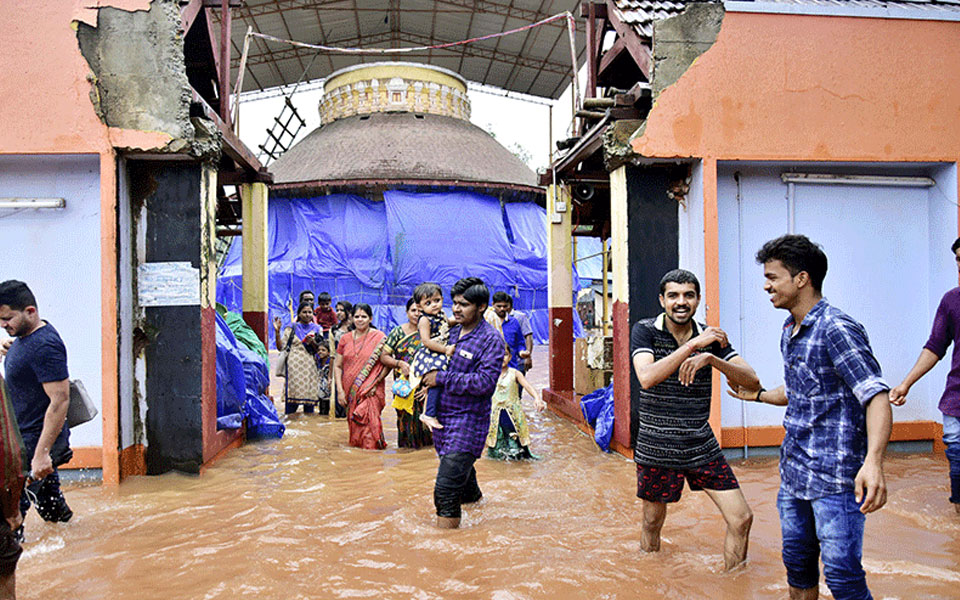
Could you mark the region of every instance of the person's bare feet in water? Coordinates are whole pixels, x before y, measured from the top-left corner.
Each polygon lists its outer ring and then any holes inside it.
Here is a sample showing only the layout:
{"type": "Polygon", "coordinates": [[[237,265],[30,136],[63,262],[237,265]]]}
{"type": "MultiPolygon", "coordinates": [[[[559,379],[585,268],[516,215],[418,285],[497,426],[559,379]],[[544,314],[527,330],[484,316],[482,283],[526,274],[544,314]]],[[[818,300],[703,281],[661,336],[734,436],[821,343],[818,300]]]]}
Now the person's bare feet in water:
{"type": "Polygon", "coordinates": [[[434,417],[429,416],[425,414],[421,414],[419,417],[420,421],[432,429],[442,429],[443,427],[441,423],[434,417]]]}
{"type": "Polygon", "coordinates": [[[659,534],[650,533],[644,530],[641,533],[640,547],[642,551],[647,553],[658,552],[660,549],[660,538],[659,534]]]}

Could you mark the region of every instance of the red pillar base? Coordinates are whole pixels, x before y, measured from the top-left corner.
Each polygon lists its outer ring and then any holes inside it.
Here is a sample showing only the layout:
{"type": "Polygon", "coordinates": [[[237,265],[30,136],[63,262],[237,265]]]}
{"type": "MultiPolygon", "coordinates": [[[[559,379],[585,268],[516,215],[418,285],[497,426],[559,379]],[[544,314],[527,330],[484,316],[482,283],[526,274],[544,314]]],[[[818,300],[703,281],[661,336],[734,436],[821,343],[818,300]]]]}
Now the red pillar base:
{"type": "Polygon", "coordinates": [[[549,309],[550,327],[549,347],[550,355],[550,364],[549,387],[555,392],[573,391],[573,348],[574,344],[573,333],[573,307],[552,307],[549,309]]]}
{"type": "Polygon", "coordinates": [[[269,321],[269,315],[267,312],[251,311],[244,311],[242,315],[243,319],[251,328],[257,336],[265,345],[269,350],[269,337],[271,331],[269,321]]]}
{"type": "Polygon", "coordinates": [[[586,425],[580,405],[579,400],[572,391],[557,392],[549,388],[541,390],[542,398],[552,411],[565,417],[576,423],[586,425]]]}
{"type": "Polygon", "coordinates": [[[202,342],[202,380],[201,417],[202,455],[201,470],[226,449],[242,444],[245,437],[245,426],[235,430],[227,429],[217,430],[216,348],[215,309],[209,308],[201,308],[202,342]]]}

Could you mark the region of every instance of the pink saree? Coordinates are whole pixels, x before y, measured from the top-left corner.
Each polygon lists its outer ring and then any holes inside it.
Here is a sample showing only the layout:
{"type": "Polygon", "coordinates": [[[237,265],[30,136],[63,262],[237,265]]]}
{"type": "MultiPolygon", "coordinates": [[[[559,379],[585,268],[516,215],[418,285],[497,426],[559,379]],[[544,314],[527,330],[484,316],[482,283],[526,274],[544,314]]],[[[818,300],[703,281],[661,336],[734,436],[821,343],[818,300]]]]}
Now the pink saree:
{"type": "Polygon", "coordinates": [[[347,418],[349,430],[349,442],[351,446],[367,449],[382,449],[386,447],[380,415],[385,405],[385,385],[383,380],[384,368],[379,359],[385,337],[385,333],[371,328],[367,334],[358,341],[354,341],[354,332],[346,333],[341,339],[336,351],[343,356],[342,369],[342,379],[347,397],[347,418]]]}

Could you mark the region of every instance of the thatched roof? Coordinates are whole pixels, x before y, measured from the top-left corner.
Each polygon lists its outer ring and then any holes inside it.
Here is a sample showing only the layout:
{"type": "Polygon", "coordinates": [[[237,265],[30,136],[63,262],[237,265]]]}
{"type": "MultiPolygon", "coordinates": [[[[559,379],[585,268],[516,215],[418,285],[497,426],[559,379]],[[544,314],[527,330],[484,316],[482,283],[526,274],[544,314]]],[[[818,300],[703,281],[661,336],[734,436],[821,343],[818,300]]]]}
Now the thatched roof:
{"type": "Polygon", "coordinates": [[[315,187],[324,183],[354,180],[358,183],[417,182],[432,183],[439,182],[455,185],[486,184],[490,187],[507,187],[534,188],[538,185],[535,173],[485,131],[465,120],[440,115],[393,112],[347,117],[321,126],[288,150],[270,166],[276,186],[287,189],[300,187],[292,184],[303,183],[305,187],[315,187]]]}

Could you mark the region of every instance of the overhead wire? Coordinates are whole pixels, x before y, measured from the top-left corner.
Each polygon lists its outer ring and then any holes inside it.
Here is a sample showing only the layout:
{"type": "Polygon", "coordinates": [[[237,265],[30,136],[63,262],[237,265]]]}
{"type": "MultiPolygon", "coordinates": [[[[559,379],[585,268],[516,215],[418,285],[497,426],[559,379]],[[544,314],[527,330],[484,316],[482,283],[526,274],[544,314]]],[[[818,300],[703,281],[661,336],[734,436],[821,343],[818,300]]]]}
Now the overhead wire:
{"type": "MultiPolygon", "coordinates": [[[[571,58],[571,78],[574,98],[575,108],[579,109],[581,103],[577,71],[576,50],[575,45],[576,23],[572,14],[568,10],[535,22],[505,31],[475,37],[463,40],[423,46],[411,46],[396,48],[377,48],[339,47],[320,44],[313,44],[280,38],[267,34],[248,29],[245,38],[256,37],[261,39],[324,52],[354,55],[385,55],[400,54],[423,51],[445,49],[478,42],[507,36],[519,33],[560,20],[565,20],[567,27],[571,58]]],[[[240,65],[242,70],[246,65],[240,65]]]]}

